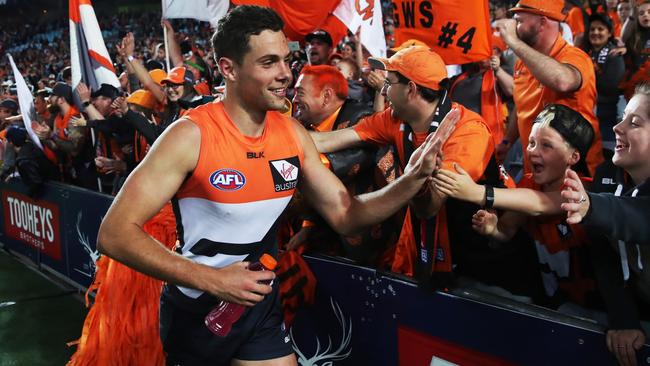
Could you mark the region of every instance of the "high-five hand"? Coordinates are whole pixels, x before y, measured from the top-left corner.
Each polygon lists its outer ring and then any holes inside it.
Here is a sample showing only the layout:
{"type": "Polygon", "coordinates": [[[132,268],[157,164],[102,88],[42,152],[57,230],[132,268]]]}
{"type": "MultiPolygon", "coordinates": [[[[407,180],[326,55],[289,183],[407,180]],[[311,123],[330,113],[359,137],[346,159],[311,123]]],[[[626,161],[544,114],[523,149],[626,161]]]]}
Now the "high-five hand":
{"type": "Polygon", "coordinates": [[[436,131],[428,136],[423,144],[416,149],[412,155],[405,169],[405,173],[412,173],[421,178],[430,177],[437,167],[438,157],[444,144],[453,131],[456,124],[460,118],[460,110],[456,109],[452,109],[445,117],[436,131]]]}

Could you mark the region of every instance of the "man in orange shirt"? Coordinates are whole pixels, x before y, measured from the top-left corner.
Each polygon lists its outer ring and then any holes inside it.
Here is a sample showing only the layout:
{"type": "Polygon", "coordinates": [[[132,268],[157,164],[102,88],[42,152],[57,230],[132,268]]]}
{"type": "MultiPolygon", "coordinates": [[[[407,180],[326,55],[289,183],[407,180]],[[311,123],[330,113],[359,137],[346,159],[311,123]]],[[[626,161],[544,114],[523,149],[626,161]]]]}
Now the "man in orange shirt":
{"type": "MultiPolygon", "coordinates": [[[[589,63],[589,56],[581,50],[566,43],[561,36],[559,24],[565,17],[562,12],[563,0],[521,0],[511,11],[515,13],[514,19],[501,20],[497,24],[497,28],[502,38],[519,58],[515,65],[513,94],[517,115],[517,127],[513,124],[509,125],[505,140],[497,147],[498,155],[504,155],[518,136],[525,148],[527,144],[534,119],[546,105],[554,103],[565,105],[577,111],[590,122],[595,132],[594,142],[587,156],[587,163],[592,176],[597,166],[603,161],[601,138],[598,121],[593,112],[597,97],[593,64],[589,63]]],[[[525,172],[531,171],[525,159],[525,172]]]]}
{"type": "MultiPolygon", "coordinates": [[[[481,116],[451,101],[447,95],[448,80],[445,65],[439,55],[424,46],[412,46],[399,51],[389,59],[369,58],[370,67],[388,71],[382,92],[389,102],[389,108],[363,119],[354,127],[327,133],[311,133],[319,152],[331,152],[369,142],[380,145],[395,145],[402,169],[412,150],[423,142],[428,134],[435,130],[440,120],[449,113],[458,113],[460,118],[453,133],[442,148],[443,168],[452,170],[455,163],[469,170],[470,176],[476,181],[495,174],[496,164],[490,164],[494,147],[489,128],[481,116]]],[[[392,271],[414,276],[424,288],[443,288],[449,285],[452,262],[457,265],[455,272],[468,275],[488,283],[510,288],[516,292],[521,289],[510,285],[523,277],[512,262],[489,250],[486,242],[471,230],[471,216],[479,208],[450,199],[436,190],[434,184],[428,184],[409,204],[392,265],[392,271]]]]}

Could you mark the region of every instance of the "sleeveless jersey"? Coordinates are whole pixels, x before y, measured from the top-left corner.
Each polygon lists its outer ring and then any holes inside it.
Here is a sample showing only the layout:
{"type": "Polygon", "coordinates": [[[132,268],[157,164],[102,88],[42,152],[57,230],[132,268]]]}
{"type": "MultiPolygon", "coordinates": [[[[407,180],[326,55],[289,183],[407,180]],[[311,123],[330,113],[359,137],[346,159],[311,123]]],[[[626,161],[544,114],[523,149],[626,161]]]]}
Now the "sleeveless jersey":
{"type": "MultiPolygon", "coordinates": [[[[277,257],[276,234],[278,219],[291,199],[296,188],[303,159],[303,152],[291,119],[276,112],[267,112],[264,131],[260,137],[249,137],[242,134],[226,113],[222,102],[205,104],[190,111],[184,116],[199,126],[201,133],[201,142],[199,158],[195,169],[182,185],[173,199],[180,245],[177,250],[181,255],[194,261],[216,268],[220,268],[242,260],[255,261],[265,252],[277,257]]],[[[174,289],[179,289],[186,300],[197,299],[207,302],[215,299],[199,290],[182,287],[168,286],[169,290],[175,298],[183,297],[174,289]]]]}

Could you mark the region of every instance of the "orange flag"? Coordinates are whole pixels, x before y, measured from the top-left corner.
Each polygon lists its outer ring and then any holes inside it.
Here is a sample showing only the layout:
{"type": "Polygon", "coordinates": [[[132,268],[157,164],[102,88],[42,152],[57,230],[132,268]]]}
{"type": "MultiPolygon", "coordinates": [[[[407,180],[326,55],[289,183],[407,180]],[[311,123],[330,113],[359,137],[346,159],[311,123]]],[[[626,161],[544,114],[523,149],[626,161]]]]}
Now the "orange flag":
{"type": "Polygon", "coordinates": [[[289,39],[296,41],[303,41],[305,35],[317,29],[322,29],[328,31],[336,45],[347,33],[347,27],[337,18],[332,13],[336,8],[341,0],[322,0],[318,1],[308,0],[231,0],[236,5],[255,5],[271,7],[278,13],[285,23],[284,32],[289,39]]]}
{"type": "Polygon", "coordinates": [[[492,32],[489,22],[489,8],[487,0],[392,0],[395,23],[395,34],[396,46],[410,39],[416,39],[426,43],[434,51],[442,57],[446,64],[462,64],[485,59],[491,56],[492,50],[490,42],[492,32]]]}

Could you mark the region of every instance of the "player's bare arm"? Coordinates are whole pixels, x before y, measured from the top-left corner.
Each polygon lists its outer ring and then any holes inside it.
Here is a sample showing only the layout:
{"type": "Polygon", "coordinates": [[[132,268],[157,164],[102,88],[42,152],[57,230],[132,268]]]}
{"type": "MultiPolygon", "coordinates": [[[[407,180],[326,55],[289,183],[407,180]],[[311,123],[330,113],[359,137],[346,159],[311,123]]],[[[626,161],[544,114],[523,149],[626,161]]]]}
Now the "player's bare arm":
{"type": "Polygon", "coordinates": [[[384,220],[404,205],[422,186],[425,181],[432,173],[436,165],[436,156],[442,143],[431,134],[426,142],[414,152],[405,170],[405,174],[393,183],[377,191],[357,196],[350,195],[340,180],[321,163],[314,145],[306,130],[296,123],[296,129],[304,149],[304,160],[302,188],[307,199],[316,210],[340,233],[349,234],[364,227],[384,220]]]}

